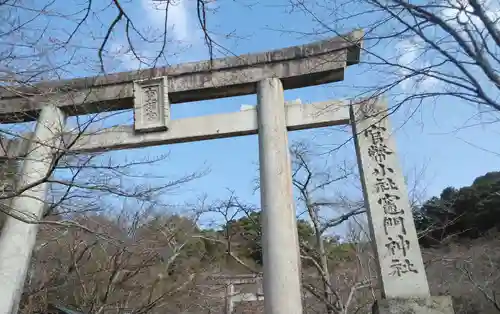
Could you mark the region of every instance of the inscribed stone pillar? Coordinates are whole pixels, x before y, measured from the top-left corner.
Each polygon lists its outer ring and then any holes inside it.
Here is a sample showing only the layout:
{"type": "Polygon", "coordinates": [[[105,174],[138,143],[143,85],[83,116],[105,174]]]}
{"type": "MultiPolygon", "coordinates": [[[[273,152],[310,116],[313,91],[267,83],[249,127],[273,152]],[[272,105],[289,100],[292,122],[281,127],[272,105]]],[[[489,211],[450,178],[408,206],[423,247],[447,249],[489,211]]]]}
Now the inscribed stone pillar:
{"type": "Polygon", "coordinates": [[[11,217],[8,218],[0,236],[0,314],[6,314],[17,313],[18,306],[36,238],[38,224],[29,222],[37,222],[43,213],[47,188],[47,183],[38,183],[48,175],[53,158],[53,152],[61,144],[59,139],[64,125],[64,115],[56,106],[49,105],[42,109],[29,147],[29,151],[23,163],[20,179],[16,186],[17,190],[25,187],[30,187],[14,198],[11,203],[12,212],[21,217],[24,221],[11,217]]]}
{"type": "Polygon", "coordinates": [[[407,190],[402,171],[397,158],[395,141],[388,118],[389,112],[384,98],[364,100],[361,104],[351,105],[351,116],[357,156],[372,240],[379,270],[380,285],[384,299],[377,303],[374,309],[376,313],[407,313],[403,310],[413,310],[413,313],[453,313],[450,299],[446,297],[438,299],[431,298],[429,288],[412,213],[409,203],[407,190]],[[435,305],[437,301],[442,306],[435,310],[428,307],[435,305]]]}
{"type": "Polygon", "coordinates": [[[355,141],[359,167],[363,186],[365,202],[368,214],[371,235],[380,268],[380,276],[383,295],[387,298],[400,297],[428,297],[430,293],[411,210],[403,175],[397,159],[395,143],[387,117],[387,108],[383,100],[365,100],[361,105],[351,107],[354,112],[353,132],[355,136],[355,141]]]}

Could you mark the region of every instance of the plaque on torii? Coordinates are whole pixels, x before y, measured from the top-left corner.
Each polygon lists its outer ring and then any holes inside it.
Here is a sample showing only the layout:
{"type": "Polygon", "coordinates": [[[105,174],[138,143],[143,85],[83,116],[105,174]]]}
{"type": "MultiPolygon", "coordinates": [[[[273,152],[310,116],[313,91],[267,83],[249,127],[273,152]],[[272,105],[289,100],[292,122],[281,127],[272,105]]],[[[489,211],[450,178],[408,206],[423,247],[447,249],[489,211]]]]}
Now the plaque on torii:
{"type": "Polygon", "coordinates": [[[157,78],[133,81],[134,109],[134,130],[137,132],[145,132],[166,131],[168,128],[168,123],[170,120],[170,105],[168,97],[168,80],[167,76],[163,76],[157,78]]]}

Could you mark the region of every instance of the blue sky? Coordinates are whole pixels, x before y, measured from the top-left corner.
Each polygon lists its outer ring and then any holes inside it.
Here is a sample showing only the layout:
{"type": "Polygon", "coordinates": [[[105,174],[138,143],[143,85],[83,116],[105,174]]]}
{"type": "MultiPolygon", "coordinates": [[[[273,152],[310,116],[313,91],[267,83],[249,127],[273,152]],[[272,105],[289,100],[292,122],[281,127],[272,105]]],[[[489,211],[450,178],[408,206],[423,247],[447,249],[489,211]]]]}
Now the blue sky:
{"type": "MultiPolygon", "coordinates": [[[[399,152],[406,172],[410,175],[414,167],[420,168],[426,164],[426,180],[429,195],[434,195],[448,185],[460,186],[470,184],[475,177],[496,169],[500,166],[499,152],[497,144],[498,128],[496,124],[482,125],[463,129],[465,125],[473,125],[478,123],[478,119],[491,119],[486,114],[476,116],[478,112],[477,108],[452,98],[444,98],[435,103],[429,102],[406,124],[397,133],[399,152]],[[468,121],[475,116],[475,120],[468,121]]],[[[258,156],[256,136],[175,145],[151,149],[155,151],[171,150],[171,163],[176,165],[176,169],[190,169],[190,165],[209,165],[212,170],[211,174],[194,185],[193,189],[206,192],[212,196],[224,194],[226,188],[234,189],[242,198],[258,202],[258,195],[252,195],[253,180],[257,175],[257,164],[258,156]]],[[[279,6],[280,2],[270,2],[266,5],[248,7],[237,2],[222,1],[216,3],[218,7],[217,15],[209,16],[209,22],[221,33],[228,33],[234,29],[239,37],[247,38],[236,41],[232,39],[220,40],[235,54],[268,50],[304,43],[329,36],[304,36],[276,31],[270,29],[293,30],[309,30],[315,27],[308,16],[298,13],[288,13],[286,7],[279,6]]],[[[356,65],[347,69],[345,81],[324,86],[287,91],[284,96],[289,100],[300,98],[305,102],[346,97],[357,94],[353,87],[366,84],[371,77],[362,73],[366,67],[356,65]]],[[[196,18],[192,1],[183,1],[182,8],[176,8],[172,14],[182,11],[178,16],[172,15],[174,20],[182,20],[172,29],[180,31],[179,37],[192,42],[195,47],[178,59],[190,60],[205,59],[208,53],[197,36],[196,18]]],[[[237,111],[241,104],[254,104],[256,99],[253,95],[197,103],[177,104],[172,107],[174,118],[228,111],[237,111]]],[[[345,136],[336,132],[327,137],[324,130],[289,133],[291,140],[315,135],[317,141],[322,143],[341,142],[345,136]]],[[[392,117],[394,126],[398,126],[407,121],[408,113],[411,108],[404,108],[392,117]]],[[[354,158],[354,150],[351,143],[342,154],[347,158],[354,158]]]]}
{"type": "MultiPolygon", "coordinates": [[[[446,186],[462,186],[471,184],[475,177],[500,168],[499,128],[497,123],[483,123],[496,120],[497,114],[451,97],[443,97],[433,102],[428,100],[408,119],[414,108],[411,104],[402,108],[390,118],[397,131],[397,143],[403,168],[412,183],[415,170],[425,168],[425,175],[421,184],[426,197],[438,194],[446,186]]],[[[259,194],[253,191],[258,173],[258,147],[257,136],[244,137],[148,148],[112,153],[111,157],[119,159],[124,156],[128,159],[170,152],[170,158],[153,168],[155,173],[171,176],[186,174],[194,170],[210,168],[210,173],[181,190],[164,196],[165,200],[177,204],[195,201],[201,194],[206,194],[212,199],[227,197],[232,189],[243,201],[259,204],[259,194]]],[[[238,54],[276,49],[335,36],[331,33],[323,32],[311,16],[290,8],[288,1],[267,1],[263,4],[255,1],[226,1],[214,1],[209,8],[216,10],[207,15],[209,27],[215,34],[214,38],[232,53],[238,54]],[[322,34],[311,34],[312,30],[319,30],[322,34]]],[[[174,63],[207,59],[208,51],[203,42],[196,15],[195,0],[177,0],[169,7],[169,38],[174,41],[166,48],[171,54],[183,51],[177,55],[170,55],[164,62],[174,63]]],[[[370,66],[361,64],[348,67],[344,82],[315,87],[286,91],[285,100],[300,99],[305,102],[352,97],[359,93],[360,87],[391,79],[393,74],[370,71],[370,66]]],[[[242,104],[256,104],[256,95],[172,105],[173,119],[184,117],[238,111],[242,104]]],[[[134,69],[139,65],[128,51],[123,31],[116,30],[107,47],[110,51],[105,60],[108,71],[134,69]]],[[[164,21],[162,12],[155,9],[148,0],[134,0],[123,3],[138,28],[162,28],[164,21]]],[[[109,24],[117,11],[102,4],[103,11],[93,17],[77,35],[79,45],[98,47],[105,25],[109,24]]],[[[301,139],[309,139],[318,144],[331,145],[345,141],[350,134],[337,128],[290,132],[290,142],[301,139]]],[[[75,48],[80,61],[67,76],[84,76],[96,70],[91,64],[97,59],[95,51],[81,48],[75,48]]],[[[415,56],[413,51],[408,52],[407,44],[416,45],[411,41],[382,43],[376,50],[393,58],[402,51],[407,53],[399,56],[399,62],[415,56]]],[[[338,7],[334,28],[347,31],[357,27],[363,27],[368,21],[363,18],[344,21],[340,15],[349,13],[349,7],[338,7]]],[[[336,154],[322,157],[332,164],[345,162],[354,166],[355,156],[353,144],[349,143],[336,154]]],[[[441,88],[437,82],[428,81],[418,86],[411,82],[397,88],[394,94],[389,94],[389,99],[397,99],[397,92],[418,92],[423,88],[441,88]]],[[[359,187],[355,181],[345,185],[333,188],[332,195],[341,192],[360,197],[359,187]]],[[[158,46],[137,42],[137,49],[142,55],[151,56],[158,46]]],[[[62,25],[75,25],[64,19],[52,26],[56,35],[62,25]]],[[[63,2],[57,2],[53,10],[70,10],[71,6],[63,6],[63,2]]],[[[319,9],[317,14],[327,21],[333,18],[319,9]]],[[[362,56],[365,62],[371,56],[362,56]]],[[[61,56],[68,52],[60,51],[61,56]]]]}

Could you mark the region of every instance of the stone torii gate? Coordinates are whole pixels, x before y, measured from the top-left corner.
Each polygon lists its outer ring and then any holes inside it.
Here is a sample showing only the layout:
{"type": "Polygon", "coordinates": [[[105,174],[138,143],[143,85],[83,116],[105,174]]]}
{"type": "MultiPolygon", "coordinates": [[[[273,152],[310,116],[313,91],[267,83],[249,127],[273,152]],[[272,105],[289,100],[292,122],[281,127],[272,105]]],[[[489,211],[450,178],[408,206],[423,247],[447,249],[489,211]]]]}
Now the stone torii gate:
{"type": "MultiPolygon", "coordinates": [[[[284,90],[343,80],[345,68],[359,62],[362,32],[355,31],[347,35],[309,44],[273,51],[141,71],[112,74],[106,76],[42,83],[35,89],[51,92],[35,96],[34,90],[27,88],[0,92],[0,123],[10,123],[37,119],[36,131],[20,139],[6,140],[7,151],[0,152],[2,158],[25,157],[17,187],[29,186],[45,177],[55,152],[62,149],[68,152],[94,152],[258,134],[260,167],[264,273],[263,283],[265,312],[269,314],[302,314],[300,271],[300,261],[288,146],[287,131],[352,123],[373,243],[379,266],[379,274],[383,297],[373,308],[380,313],[401,313],[413,309],[417,313],[452,313],[450,298],[444,297],[431,297],[402,173],[398,165],[394,143],[385,113],[386,105],[383,99],[368,99],[356,101],[330,101],[308,104],[284,104],[284,90]],[[238,112],[174,120],[170,120],[170,104],[250,94],[257,93],[257,108],[238,112]],[[65,131],[64,124],[66,116],[124,109],[134,108],[135,125],[115,127],[81,135],[65,131]],[[73,143],[69,148],[63,143],[73,143]]],[[[2,232],[0,240],[0,314],[16,313],[36,237],[37,225],[9,218],[2,232]]],[[[37,218],[41,217],[47,189],[46,182],[34,186],[12,200],[11,206],[21,213],[37,218]]]]}

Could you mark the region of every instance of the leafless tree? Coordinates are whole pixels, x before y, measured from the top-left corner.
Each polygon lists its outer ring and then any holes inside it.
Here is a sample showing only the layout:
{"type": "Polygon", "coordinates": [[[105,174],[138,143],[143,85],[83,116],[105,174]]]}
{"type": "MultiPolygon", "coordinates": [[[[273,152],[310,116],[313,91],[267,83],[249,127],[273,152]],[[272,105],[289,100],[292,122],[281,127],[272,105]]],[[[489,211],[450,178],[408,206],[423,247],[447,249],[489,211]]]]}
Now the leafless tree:
{"type": "MultiPolygon", "coordinates": [[[[0,27],[0,36],[2,43],[0,50],[0,59],[2,63],[0,79],[3,83],[31,84],[42,80],[59,79],[68,75],[70,71],[80,67],[79,71],[86,71],[90,74],[109,71],[109,59],[126,54],[143,66],[152,67],[158,64],[168,63],[168,57],[179,52],[171,46],[178,47],[182,42],[176,41],[172,35],[173,31],[168,19],[168,12],[180,2],[168,0],[152,0],[149,4],[158,14],[163,15],[164,25],[158,28],[141,25],[139,17],[134,12],[137,7],[131,7],[131,1],[111,0],[106,3],[90,0],[75,2],[73,6],[58,0],[43,1],[23,0],[2,0],[0,4],[0,11],[4,18],[0,27]],[[88,68],[88,61],[95,62],[88,68]],[[63,26],[54,27],[56,23],[63,26]],[[143,53],[148,50],[154,53],[143,53]],[[95,43],[88,40],[89,36],[95,43]]],[[[211,0],[197,0],[194,8],[197,17],[196,26],[202,33],[207,47],[207,54],[213,57],[213,52],[218,46],[208,26],[208,21],[213,5],[211,0]]]]}
{"type": "MultiPolygon", "coordinates": [[[[25,184],[19,179],[24,160],[28,160],[30,151],[12,154],[6,144],[15,141],[22,143],[31,138],[35,123],[17,123],[37,117],[14,116],[11,124],[2,124],[0,131],[2,149],[3,185],[0,197],[0,229],[6,217],[42,226],[40,245],[33,256],[32,278],[23,307],[28,312],[47,305],[46,298],[58,296],[81,308],[101,313],[126,307],[131,301],[135,303],[134,313],[148,312],[153,307],[165,307],[165,298],[192,282],[196,272],[183,272],[187,277],[164,275],[158,268],[168,271],[188,244],[188,240],[181,241],[163,226],[147,226],[152,221],[143,219],[141,212],[145,210],[165,211],[169,206],[168,193],[203,175],[204,171],[195,171],[179,176],[160,175],[148,168],[166,159],[168,155],[152,156],[132,160],[108,154],[70,154],[70,150],[83,135],[116,124],[127,118],[121,113],[105,113],[70,117],[62,134],[54,134],[61,142],[48,162],[50,166],[41,179],[25,184]],[[45,207],[42,216],[29,216],[12,206],[12,200],[40,184],[50,184],[49,198],[42,200],[45,207]],[[154,241],[136,236],[149,228],[157,228],[165,238],[154,241]],[[129,208],[127,220],[119,215],[124,203],[129,208]],[[145,282],[141,290],[133,286],[138,277],[145,282]],[[151,277],[144,274],[153,270],[159,274],[151,277]],[[128,289],[129,296],[115,296],[128,289]],[[67,269],[69,278],[64,276],[60,269],[67,269]],[[73,286],[68,292],[65,280],[73,286]],[[152,243],[163,247],[147,247],[152,243]],[[162,286],[159,294],[156,289],[158,285],[162,286]]],[[[22,98],[47,97],[72,90],[68,86],[58,89],[51,88],[45,81],[88,75],[93,76],[116,70],[120,66],[112,62],[121,54],[133,55],[142,67],[168,64],[167,57],[176,53],[178,43],[171,47],[172,40],[167,25],[167,15],[171,1],[156,1],[165,15],[165,27],[161,30],[139,28],[133,19],[128,1],[113,0],[106,3],[89,0],[69,5],[66,1],[0,0],[0,92],[3,101],[6,94],[22,98]],[[159,53],[144,55],[135,47],[146,45],[159,53]],[[117,51],[116,43],[124,40],[126,45],[117,51]]],[[[210,50],[215,43],[206,28],[207,3],[200,0],[198,4],[199,22],[210,50]]]]}
{"type": "Polygon", "coordinates": [[[485,313],[500,313],[498,297],[500,286],[500,278],[497,272],[500,260],[494,249],[498,244],[499,240],[498,233],[494,231],[492,234],[473,240],[468,239],[429,249],[423,249],[424,260],[432,294],[448,294],[454,297],[454,305],[456,312],[462,314],[485,313]]]}
{"type": "MultiPolygon", "coordinates": [[[[0,2],[0,12],[2,19],[0,26],[0,95],[10,94],[25,98],[54,95],[72,89],[66,86],[59,90],[43,84],[47,81],[83,75],[96,75],[118,68],[111,61],[118,58],[119,52],[112,46],[123,39],[127,44],[127,51],[147,66],[169,63],[165,59],[176,50],[168,45],[172,43],[171,26],[166,25],[169,7],[178,4],[160,0],[154,3],[165,16],[164,29],[154,30],[137,26],[138,22],[133,18],[129,1],[113,0],[106,4],[88,0],[69,5],[63,1],[5,0],[0,2]],[[144,57],[136,50],[137,45],[159,48],[157,54],[144,57]]],[[[60,214],[60,221],[43,220],[43,222],[68,226],[71,222],[70,212],[102,210],[98,201],[104,197],[119,197],[123,200],[134,200],[147,203],[160,202],[158,196],[200,176],[202,172],[195,171],[178,178],[160,177],[152,171],[145,173],[149,166],[166,159],[167,155],[153,156],[136,160],[118,160],[117,155],[97,154],[76,155],[67,153],[83,135],[101,129],[106,125],[112,126],[121,123],[129,113],[118,112],[86,115],[68,118],[64,131],[74,135],[63,138],[61,147],[56,150],[48,171],[41,179],[26,185],[15,185],[29,151],[18,154],[12,153],[12,147],[6,147],[10,140],[27,143],[34,128],[34,123],[1,124],[0,132],[4,186],[0,195],[0,216],[5,220],[5,215],[31,223],[41,223],[40,217],[26,217],[9,206],[13,198],[42,183],[50,183],[50,199],[46,200],[45,216],[56,212],[60,214]],[[155,183],[141,182],[146,175],[155,179],[155,183]]],[[[198,5],[200,28],[206,21],[209,3],[200,0],[198,5]]],[[[11,122],[26,121],[25,117],[15,117],[11,122]]],[[[208,31],[206,37],[207,42],[212,42],[208,31]]]]}
{"type": "Polygon", "coordinates": [[[301,256],[305,263],[311,264],[321,282],[321,288],[306,278],[304,280],[304,288],[318,299],[325,307],[327,313],[347,313],[359,290],[371,287],[372,279],[368,276],[363,264],[355,271],[347,274],[344,269],[337,269],[340,261],[334,261],[335,255],[344,253],[344,257],[351,261],[351,266],[362,262],[363,256],[368,256],[366,252],[356,251],[361,248],[358,237],[349,239],[351,244],[344,245],[337,243],[331,232],[333,228],[338,227],[359,215],[365,213],[364,202],[353,202],[341,195],[329,192],[335,188],[335,184],[344,183],[353,175],[353,170],[345,165],[338,167],[324,167],[322,163],[320,167],[314,161],[314,151],[309,143],[300,142],[294,144],[291,150],[293,174],[293,184],[298,193],[298,211],[305,213],[313,228],[314,241],[301,241],[301,256]],[[352,287],[346,296],[346,287],[352,287]],[[337,247],[337,252],[331,251],[337,247]],[[338,281],[341,276],[344,280],[338,281]]]}
{"type": "Polygon", "coordinates": [[[464,101],[477,106],[483,111],[500,110],[499,96],[500,86],[500,57],[499,53],[500,39],[499,19],[500,8],[495,1],[481,0],[431,0],[415,3],[402,0],[381,1],[377,0],[333,1],[313,0],[290,0],[289,5],[291,11],[302,11],[314,20],[314,28],[293,32],[303,36],[324,36],[340,34],[350,28],[361,28],[365,31],[362,63],[364,75],[369,76],[371,84],[355,86],[364,95],[378,95],[386,92],[396,96],[396,108],[404,103],[415,101],[418,105],[425,99],[451,95],[457,101],[464,101]]]}
{"type": "Polygon", "coordinates": [[[217,200],[200,208],[200,214],[211,217],[210,221],[203,225],[208,226],[215,232],[200,235],[199,237],[218,246],[220,250],[228,257],[224,268],[229,269],[233,272],[236,268],[241,272],[253,273],[257,274],[261,272],[260,267],[252,260],[248,258],[248,254],[240,254],[242,249],[247,250],[246,244],[260,242],[260,222],[251,214],[257,212],[258,208],[252,205],[244,203],[238,199],[239,198],[231,190],[227,199],[217,200]],[[244,229],[239,227],[235,222],[242,218],[247,218],[252,225],[256,226],[255,230],[256,234],[247,234],[244,229]],[[247,255],[245,258],[240,255],[247,255]]]}
{"type": "MultiPolygon", "coordinates": [[[[104,210],[101,203],[103,199],[114,199],[116,204],[133,201],[148,207],[154,205],[159,209],[168,205],[168,200],[159,196],[163,195],[205,174],[206,170],[197,171],[175,178],[165,175],[154,174],[151,167],[168,158],[168,154],[143,158],[132,161],[122,160],[101,154],[72,156],[62,152],[55,155],[50,168],[43,178],[28,185],[17,186],[13,189],[5,189],[0,198],[4,203],[0,209],[3,214],[28,223],[40,223],[58,225],[65,227],[77,226],[71,219],[71,214],[104,210]],[[33,217],[24,215],[9,205],[12,199],[32,187],[44,183],[50,184],[49,198],[42,200],[45,204],[44,217],[33,217]],[[59,220],[44,219],[54,214],[58,214],[59,220]],[[155,183],[146,182],[146,178],[155,179],[155,183]]],[[[19,180],[19,172],[18,167],[9,167],[3,175],[9,178],[11,182],[19,180]]],[[[11,160],[7,159],[5,164],[9,165],[11,160]]]]}
{"type": "Polygon", "coordinates": [[[186,299],[197,293],[196,286],[210,271],[210,264],[202,264],[203,247],[200,247],[193,235],[197,234],[196,217],[190,218],[163,214],[141,213],[127,214],[129,209],[118,216],[96,215],[83,215],[78,218],[79,223],[91,229],[100,229],[111,237],[112,241],[78,229],[63,230],[49,225],[43,225],[34,256],[33,265],[23,298],[21,313],[34,313],[45,312],[50,304],[60,305],[82,311],[96,313],[158,313],[167,311],[178,312],[200,304],[186,299]]]}

